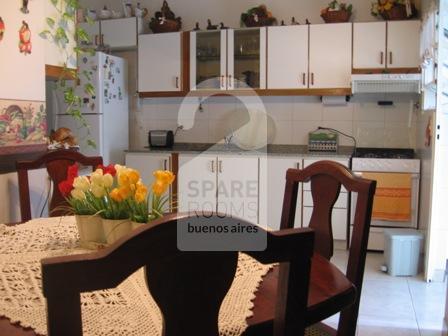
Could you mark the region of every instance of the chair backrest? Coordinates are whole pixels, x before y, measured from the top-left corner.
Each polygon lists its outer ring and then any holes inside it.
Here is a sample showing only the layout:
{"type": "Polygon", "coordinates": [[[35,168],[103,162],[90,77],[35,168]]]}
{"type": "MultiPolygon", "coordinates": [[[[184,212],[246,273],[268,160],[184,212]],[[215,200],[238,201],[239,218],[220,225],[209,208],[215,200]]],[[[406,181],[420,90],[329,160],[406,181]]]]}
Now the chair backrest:
{"type": "MultiPolygon", "coordinates": [[[[163,336],[195,335],[200,336],[218,336],[218,313],[222,302],[231,285],[236,271],[239,251],[209,252],[211,251],[191,252],[179,251],[177,244],[177,229],[178,221],[184,222],[197,219],[197,214],[171,214],[149,225],[142,226],[107,248],[91,254],[60,257],[42,260],[43,293],[47,300],[48,335],[80,336],[82,332],[80,293],[115,287],[144,265],[147,285],[163,316],[163,336]]],[[[257,227],[267,238],[267,248],[263,251],[243,251],[264,264],[277,262],[281,262],[281,274],[275,322],[275,335],[304,335],[305,321],[314,233],[311,229],[295,229],[273,232],[267,232],[257,227]]],[[[254,228],[253,224],[234,218],[225,218],[226,225],[235,225],[239,224],[254,228]]],[[[210,224],[222,221],[222,216],[215,214],[204,219],[210,224]]]]}
{"type": "Polygon", "coordinates": [[[93,171],[99,165],[103,163],[102,157],[87,157],[76,151],[62,149],[60,150],[50,151],[44,154],[40,157],[32,161],[20,161],[16,162],[16,167],[18,175],[19,190],[21,217],[22,223],[31,219],[31,212],[28,171],[42,168],[46,168],[53,185],[52,196],[49,202],[49,212],[50,216],[58,216],[66,214],[67,211],[55,209],[58,207],[67,205],[66,200],[60,192],[58,186],[59,183],[67,178],[67,168],[75,163],[78,163],[84,166],[91,166],[93,171]]]}
{"type": "Polygon", "coordinates": [[[356,328],[365,264],[370,225],[373,200],[377,181],[368,180],[355,176],[348,168],[334,161],[319,161],[301,170],[291,169],[287,171],[285,191],[281,224],[282,229],[293,227],[296,207],[298,188],[299,183],[310,182],[313,202],[313,212],[310,220],[309,227],[315,230],[315,251],[329,260],[333,254],[333,239],[331,218],[333,206],[338,198],[342,184],[350,192],[357,193],[357,199],[354,217],[353,230],[349,251],[349,255],[346,276],[357,287],[357,299],[352,306],[341,313],[338,331],[338,335],[353,335],[356,328]]]}

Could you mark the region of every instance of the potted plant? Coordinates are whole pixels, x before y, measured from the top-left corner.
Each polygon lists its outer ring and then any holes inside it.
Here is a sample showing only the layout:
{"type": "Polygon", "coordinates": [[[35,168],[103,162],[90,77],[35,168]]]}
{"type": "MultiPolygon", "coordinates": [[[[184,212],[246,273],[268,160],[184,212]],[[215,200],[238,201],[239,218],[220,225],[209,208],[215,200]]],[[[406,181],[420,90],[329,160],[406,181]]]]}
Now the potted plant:
{"type": "Polygon", "coordinates": [[[352,4],[340,3],[336,0],[329,2],[327,7],[321,10],[321,16],[326,23],[331,23],[348,22],[352,13],[353,8],[352,4]]]}
{"type": "Polygon", "coordinates": [[[79,234],[81,246],[88,248],[94,247],[98,244],[103,244],[107,242],[104,235],[101,217],[97,215],[101,211],[102,203],[101,199],[94,194],[90,180],[87,176],[79,176],[77,163],[73,165],[68,167],[67,175],[67,179],[59,183],[58,187],[61,193],[66,199],[69,205],[70,210],[75,216],[79,234]]]}
{"type": "Polygon", "coordinates": [[[372,2],[371,9],[371,15],[377,17],[383,18],[385,20],[403,20],[412,18],[416,16],[417,12],[415,7],[410,1],[404,0],[377,0],[372,2]]]}
{"type": "Polygon", "coordinates": [[[67,200],[71,211],[75,216],[80,236],[81,245],[91,248],[93,244],[110,244],[127,234],[134,228],[163,216],[169,197],[164,194],[175,179],[174,173],[167,171],[154,171],[155,180],[152,186],[152,193],[148,192],[148,187],[141,181],[140,174],[137,170],[119,165],[100,166],[89,176],[78,176],[78,167],[74,165],[68,167],[67,179],[59,184],[59,189],[67,200]]]}

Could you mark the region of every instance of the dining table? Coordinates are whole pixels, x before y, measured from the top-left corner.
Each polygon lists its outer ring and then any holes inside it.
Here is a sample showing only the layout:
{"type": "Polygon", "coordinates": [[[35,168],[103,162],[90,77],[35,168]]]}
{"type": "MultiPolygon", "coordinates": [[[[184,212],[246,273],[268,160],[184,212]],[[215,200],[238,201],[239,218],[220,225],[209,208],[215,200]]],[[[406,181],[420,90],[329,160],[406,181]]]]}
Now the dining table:
{"type": "MultiPolygon", "coordinates": [[[[42,292],[41,260],[52,257],[96,252],[81,246],[74,216],[65,217],[37,218],[21,224],[12,225],[0,224],[0,335],[17,336],[29,336],[46,335],[46,302],[42,292]]],[[[142,269],[140,269],[115,288],[81,294],[83,329],[84,336],[109,334],[124,335],[161,335],[163,322],[160,311],[147,289],[142,269]]],[[[264,265],[247,255],[240,252],[237,271],[232,286],[222,304],[219,316],[219,326],[220,334],[226,336],[240,335],[248,330],[256,330],[271,323],[274,314],[278,275],[278,265],[264,265]]],[[[347,305],[355,299],[356,290],[353,285],[334,264],[315,253],[312,262],[307,318],[308,324],[317,323],[335,310],[347,305]]]]}

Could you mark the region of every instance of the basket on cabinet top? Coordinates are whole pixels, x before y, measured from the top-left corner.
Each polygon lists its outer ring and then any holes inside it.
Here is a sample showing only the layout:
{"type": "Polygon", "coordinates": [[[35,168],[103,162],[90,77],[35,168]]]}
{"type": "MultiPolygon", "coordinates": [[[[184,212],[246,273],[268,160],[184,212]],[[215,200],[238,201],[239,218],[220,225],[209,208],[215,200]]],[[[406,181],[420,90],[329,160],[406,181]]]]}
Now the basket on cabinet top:
{"type": "Polygon", "coordinates": [[[333,11],[325,11],[327,12],[321,14],[321,16],[325,22],[326,23],[339,23],[348,22],[352,13],[347,10],[335,10],[333,11]]]}

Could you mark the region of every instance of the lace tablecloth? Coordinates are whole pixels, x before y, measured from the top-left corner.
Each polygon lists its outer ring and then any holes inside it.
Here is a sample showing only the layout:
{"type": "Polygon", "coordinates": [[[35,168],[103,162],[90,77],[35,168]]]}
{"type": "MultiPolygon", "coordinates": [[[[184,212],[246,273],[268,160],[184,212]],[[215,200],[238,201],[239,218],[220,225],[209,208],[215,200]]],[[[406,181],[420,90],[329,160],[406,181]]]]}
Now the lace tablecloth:
{"type": "MultiPolygon", "coordinates": [[[[38,334],[46,335],[46,314],[45,299],[42,293],[40,260],[48,257],[90,252],[79,247],[78,235],[73,216],[35,219],[24,224],[11,227],[0,224],[0,315],[8,318],[14,323],[18,323],[24,327],[32,327],[38,334]]],[[[146,289],[142,268],[114,289],[85,293],[81,295],[84,335],[91,336],[131,335],[140,336],[161,334],[162,322],[161,313],[146,289]]],[[[250,316],[254,294],[260,282],[271,266],[262,265],[247,255],[240,254],[237,272],[231,288],[222,305],[219,318],[220,335],[228,336],[239,335],[247,327],[246,318],[250,316]]]]}

